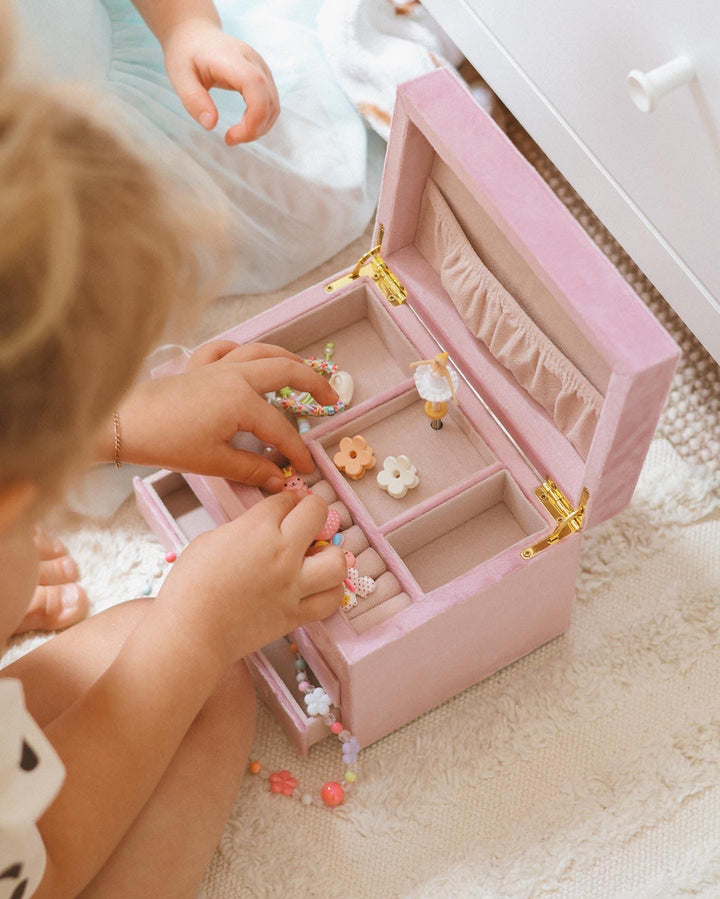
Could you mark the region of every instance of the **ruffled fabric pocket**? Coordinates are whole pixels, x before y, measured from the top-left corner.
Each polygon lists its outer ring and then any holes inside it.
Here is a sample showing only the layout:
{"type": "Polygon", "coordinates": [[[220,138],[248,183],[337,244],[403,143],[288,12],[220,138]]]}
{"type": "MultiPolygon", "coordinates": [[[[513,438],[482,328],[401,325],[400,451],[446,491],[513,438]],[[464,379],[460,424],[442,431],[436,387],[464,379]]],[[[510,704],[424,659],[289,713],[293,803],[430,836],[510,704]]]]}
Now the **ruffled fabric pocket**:
{"type": "Polygon", "coordinates": [[[602,395],[531,319],[513,297],[492,274],[475,252],[437,185],[428,178],[423,198],[417,237],[418,249],[439,274],[441,282],[471,333],[485,344],[492,354],[554,421],[583,459],[587,457],[603,401],[602,395]]]}

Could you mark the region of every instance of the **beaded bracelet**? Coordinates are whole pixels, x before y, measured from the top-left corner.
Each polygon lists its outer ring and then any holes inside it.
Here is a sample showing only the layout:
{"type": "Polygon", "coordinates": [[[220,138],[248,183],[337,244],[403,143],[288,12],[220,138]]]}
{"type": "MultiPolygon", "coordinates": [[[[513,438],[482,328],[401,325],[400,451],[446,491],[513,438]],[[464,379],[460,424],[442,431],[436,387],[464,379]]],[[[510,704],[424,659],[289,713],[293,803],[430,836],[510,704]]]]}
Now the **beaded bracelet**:
{"type": "Polygon", "coordinates": [[[330,416],[345,411],[346,406],[341,401],[331,405],[322,405],[315,402],[306,402],[288,397],[282,397],[272,396],[269,401],[273,405],[279,408],[288,410],[298,415],[316,417],[330,416]]]}
{"type": "MultiPolygon", "coordinates": [[[[306,417],[327,417],[345,411],[346,404],[341,402],[330,405],[322,405],[317,403],[309,394],[305,394],[298,398],[287,395],[282,395],[287,388],[283,388],[278,394],[270,394],[266,395],[270,403],[278,408],[288,410],[299,416],[306,417]]],[[[338,371],[338,365],[330,360],[326,347],[326,358],[312,357],[305,358],[303,361],[318,373],[332,375],[338,371]]],[[[334,347],[334,344],[328,344],[327,347],[334,347]]]]}
{"type": "MultiPolygon", "coordinates": [[[[356,763],[360,747],[355,737],[346,729],[330,710],[331,700],[322,687],[315,687],[309,682],[306,664],[296,645],[292,643],[288,645],[295,658],[296,678],[300,692],[304,694],[304,699],[308,715],[320,717],[341,743],[342,761],[345,769],[342,782],[332,781],[326,782],[319,791],[319,798],[325,806],[332,808],[342,805],[346,793],[357,781],[356,763]]],[[[273,772],[265,772],[260,762],[254,759],[249,765],[249,771],[267,781],[270,792],[298,800],[303,805],[318,804],[318,797],[311,793],[300,790],[298,782],[287,769],[273,772]]]]}

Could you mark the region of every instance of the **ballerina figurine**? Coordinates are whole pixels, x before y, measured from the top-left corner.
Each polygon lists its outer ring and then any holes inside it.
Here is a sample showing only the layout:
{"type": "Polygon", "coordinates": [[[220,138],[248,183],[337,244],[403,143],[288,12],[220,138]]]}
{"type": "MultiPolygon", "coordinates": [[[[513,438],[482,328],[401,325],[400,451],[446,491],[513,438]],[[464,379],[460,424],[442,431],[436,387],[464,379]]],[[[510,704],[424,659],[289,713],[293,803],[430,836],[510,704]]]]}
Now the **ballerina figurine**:
{"type": "Polygon", "coordinates": [[[457,406],[456,392],[459,381],[456,371],[447,365],[448,357],[448,352],[441,352],[433,358],[410,363],[410,368],[415,369],[414,376],[415,383],[419,396],[426,401],[424,410],[430,421],[431,427],[436,430],[442,428],[442,420],[447,412],[447,403],[451,398],[457,406]]]}

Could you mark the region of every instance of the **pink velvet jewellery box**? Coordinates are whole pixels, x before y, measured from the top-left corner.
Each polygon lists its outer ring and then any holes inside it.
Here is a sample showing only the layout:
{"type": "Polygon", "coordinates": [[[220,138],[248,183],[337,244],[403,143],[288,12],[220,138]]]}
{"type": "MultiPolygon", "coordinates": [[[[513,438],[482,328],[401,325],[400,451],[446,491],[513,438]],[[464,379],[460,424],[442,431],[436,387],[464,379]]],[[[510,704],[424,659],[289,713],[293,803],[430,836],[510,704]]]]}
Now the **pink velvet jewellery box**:
{"type": "MultiPolygon", "coordinates": [[[[302,356],[321,357],[328,341],[335,343],[334,361],[354,376],[352,405],[338,415],[316,419],[304,437],[318,467],[307,483],[339,512],[345,547],[356,555],[358,573],[375,578],[376,590],[353,607],[291,634],[318,683],[329,694],[346,727],[364,747],[567,630],[569,626],[583,532],[618,513],[629,503],[679,357],[676,345],[543,181],[449,71],[439,70],[404,85],[399,91],[386,162],[373,249],[353,269],[309,289],[222,335],[238,342],[261,341],[282,345],[302,356]],[[457,406],[449,402],[441,430],[431,428],[409,364],[442,352],[458,374],[457,406]],[[348,479],[332,462],[341,438],[361,434],[374,449],[378,466],[359,480],[348,479]],[[376,478],[385,457],[406,454],[417,469],[419,484],[398,500],[379,487],[376,478]]],[[[262,496],[258,490],[222,480],[161,471],[135,483],[139,506],[166,548],[178,550],[198,533],[237,516],[262,496]]],[[[329,732],[320,719],[306,716],[287,642],[283,639],[253,654],[249,662],[260,691],[301,752],[329,732]]]]}

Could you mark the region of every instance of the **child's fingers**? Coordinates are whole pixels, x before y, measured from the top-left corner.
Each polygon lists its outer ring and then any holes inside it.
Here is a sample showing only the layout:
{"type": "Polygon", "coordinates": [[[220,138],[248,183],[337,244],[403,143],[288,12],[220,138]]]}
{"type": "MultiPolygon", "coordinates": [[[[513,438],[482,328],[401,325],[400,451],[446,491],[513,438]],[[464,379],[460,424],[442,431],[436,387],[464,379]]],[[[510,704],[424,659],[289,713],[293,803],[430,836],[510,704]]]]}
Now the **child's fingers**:
{"type": "Polygon", "coordinates": [[[188,364],[193,363],[193,367],[221,360],[228,362],[241,363],[264,359],[271,359],[277,357],[283,357],[301,363],[301,357],[281,347],[270,344],[258,343],[252,343],[240,345],[228,340],[215,340],[198,348],[192,355],[188,364]],[[196,356],[200,359],[198,363],[194,362],[196,356]]]}
{"type": "Polygon", "coordinates": [[[280,110],[279,99],[276,86],[269,70],[260,57],[255,57],[243,71],[242,77],[225,77],[229,87],[233,87],[242,94],[246,104],[246,110],[240,123],[231,127],[225,135],[225,141],[230,146],[251,141],[267,133],[276,120],[280,110]]]}
{"type": "Polygon", "coordinates": [[[48,560],[67,555],[68,551],[60,539],[50,535],[40,527],[36,525],[33,536],[33,541],[38,551],[41,560],[48,560]]]}
{"type": "Polygon", "coordinates": [[[303,621],[319,621],[325,619],[338,610],[341,604],[343,596],[342,584],[334,587],[307,597],[302,600],[300,604],[300,608],[303,621]]]}
{"type": "Polygon", "coordinates": [[[173,80],[173,86],[188,114],[207,130],[212,130],[218,122],[218,113],[215,105],[208,91],[202,84],[193,69],[175,74],[173,80]]]}
{"type": "MultiPolygon", "coordinates": [[[[347,576],[347,563],[343,551],[338,547],[328,545],[317,552],[304,558],[299,578],[299,585],[301,592],[304,596],[336,588],[341,588],[343,581],[347,576]]],[[[341,591],[338,603],[343,599],[341,591]]]]}
{"type": "Polygon", "coordinates": [[[272,359],[253,360],[243,365],[243,375],[249,384],[259,393],[274,391],[286,386],[310,393],[320,404],[332,404],[338,401],[337,394],[326,379],[307,365],[293,358],[279,356],[272,359]]]}
{"type": "MultiPolygon", "coordinates": [[[[280,532],[304,555],[327,518],[327,503],[315,494],[305,495],[292,509],[290,509],[279,524],[280,532]]],[[[283,491],[283,493],[293,493],[296,491],[283,491]]]]}
{"type": "Polygon", "coordinates": [[[276,493],[283,488],[284,477],[280,469],[272,462],[256,453],[238,449],[226,445],[218,450],[217,454],[213,459],[207,458],[205,467],[206,473],[236,481],[261,488],[271,493],[276,493]]]}
{"type": "Polygon", "coordinates": [[[233,341],[220,339],[210,341],[204,344],[194,351],[189,358],[185,369],[197,368],[217,361],[230,355],[236,350],[240,348],[240,345],[233,341]]]}
{"type": "Polygon", "coordinates": [[[77,582],[79,576],[79,572],[76,562],[69,556],[65,555],[51,559],[40,561],[38,568],[37,584],[41,586],[58,585],[77,582]]]}
{"type": "Polygon", "coordinates": [[[277,448],[299,472],[311,472],[314,467],[310,453],[295,428],[279,410],[273,407],[263,398],[251,391],[247,391],[242,398],[242,412],[239,418],[243,431],[251,432],[260,440],[277,448]]]}

